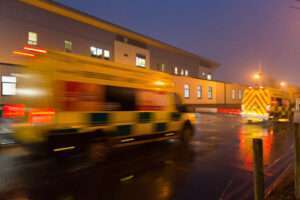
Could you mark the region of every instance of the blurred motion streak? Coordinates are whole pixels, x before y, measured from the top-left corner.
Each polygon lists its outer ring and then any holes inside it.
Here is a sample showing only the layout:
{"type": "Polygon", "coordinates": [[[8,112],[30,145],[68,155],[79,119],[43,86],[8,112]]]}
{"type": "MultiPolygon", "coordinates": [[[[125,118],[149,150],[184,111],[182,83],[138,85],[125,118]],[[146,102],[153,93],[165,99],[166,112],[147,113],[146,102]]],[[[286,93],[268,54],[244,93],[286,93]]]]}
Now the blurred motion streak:
{"type": "Polygon", "coordinates": [[[31,53],[27,53],[22,51],[14,51],[13,53],[17,55],[31,57],[35,57],[35,55],[31,53]]]}
{"type": "Polygon", "coordinates": [[[40,53],[44,54],[48,53],[48,51],[44,49],[39,48],[35,48],[27,46],[25,46],[24,49],[25,50],[31,51],[36,53],[40,53]]]}

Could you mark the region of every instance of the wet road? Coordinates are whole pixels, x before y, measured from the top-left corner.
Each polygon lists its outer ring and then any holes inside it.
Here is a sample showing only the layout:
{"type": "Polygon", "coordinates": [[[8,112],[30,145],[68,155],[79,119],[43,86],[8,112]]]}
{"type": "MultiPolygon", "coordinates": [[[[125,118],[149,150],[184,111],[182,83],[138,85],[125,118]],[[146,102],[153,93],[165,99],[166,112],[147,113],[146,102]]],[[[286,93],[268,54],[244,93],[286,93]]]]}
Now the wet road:
{"type": "Polygon", "coordinates": [[[36,200],[98,200],[102,199],[123,200],[151,200],[226,199],[252,199],[252,138],[257,137],[263,138],[264,144],[264,156],[266,186],[270,185],[274,180],[287,166],[292,160],[292,132],[288,126],[282,125],[272,128],[266,126],[243,124],[239,117],[216,115],[206,115],[202,114],[192,143],[186,147],[175,141],[138,146],[114,151],[105,162],[94,164],[76,158],[66,161],[58,162],[51,160],[44,160],[31,157],[21,148],[2,149],[0,153],[0,200],[17,200],[21,199],[36,200]]]}

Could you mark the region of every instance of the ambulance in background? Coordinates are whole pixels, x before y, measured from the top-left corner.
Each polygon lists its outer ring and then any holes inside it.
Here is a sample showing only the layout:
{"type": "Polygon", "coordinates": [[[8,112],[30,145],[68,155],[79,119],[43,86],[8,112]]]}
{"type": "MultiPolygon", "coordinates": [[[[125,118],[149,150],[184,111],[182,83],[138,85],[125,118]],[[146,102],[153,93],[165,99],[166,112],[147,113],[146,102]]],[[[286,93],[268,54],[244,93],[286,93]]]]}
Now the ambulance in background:
{"type": "Polygon", "coordinates": [[[244,119],[249,122],[273,121],[282,122],[286,122],[290,121],[291,117],[292,107],[292,98],[288,92],[282,89],[270,88],[259,87],[255,88],[250,87],[244,91],[244,96],[242,102],[242,115],[244,119]]]}
{"type": "Polygon", "coordinates": [[[47,54],[38,56],[30,63],[23,67],[24,71],[17,76],[18,80],[17,94],[12,103],[17,105],[24,104],[24,114],[14,126],[14,138],[21,143],[39,151],[56,153],[63,152],[83,151],[94,152],[113,147],[117,147],[178,138],[185,142],[189,141],[193,134],[196,119],[194,114],[187,112],[178,95],[174,93],[174,84],[169,75],[143,68],[134,68],[130,66],[122,66],[110,61],[96,59],[60,52],[48,52],[47,54]]]}

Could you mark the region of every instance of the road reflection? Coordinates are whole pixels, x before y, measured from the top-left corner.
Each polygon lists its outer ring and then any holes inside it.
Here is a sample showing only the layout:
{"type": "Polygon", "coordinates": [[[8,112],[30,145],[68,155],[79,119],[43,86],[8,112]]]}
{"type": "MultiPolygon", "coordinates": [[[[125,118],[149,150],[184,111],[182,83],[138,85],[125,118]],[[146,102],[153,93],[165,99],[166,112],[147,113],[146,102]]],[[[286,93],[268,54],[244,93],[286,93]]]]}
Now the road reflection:
{"type": "Polygon", "coordinates": [[[240,143],[239,144],[239,158],[242,162],[244,168],[248,170],[252,170],[253,166],[253,156],[252,143],[254,138],[261,138],[263,141],[263,157],[264,165],[266,166],[272,163],[274,159],[278,157],[278,153],[284,152],[284,148],[288,148],[283,144],[289,140],[290,140],[290,136],[288,133],[291,128],[289,124],[271,124],[266,126],[259,124],[244,124],[240,127],[238,135],[240,143]]]}
{"type": "Polygon", "coordinates": [[[200,120],[195,137],[189,146],[185,146],[176,141],[149,144],[115,150],[111,153],[105,161],[97,162],[92,162],[80,156],[75,156],[69,159],[58,160],[54,159],[44,159],[33,157],[21,148],[2,149],[0,159],[0,200],[17,200],[21,199],[28,200],[98,200],[102,199],[109,200],[136,200],[211,199],[219,199],[223,197],[227,199],[233,199],[252,192],[252,138],[263,138],[265,170],[268,184],[275,178],[290,160],[285,158],[286,154],[290,153],[290,148],[292,143],[291,130],[289,126],[282,124],[274,126],[265,126],[257,124],[242,124],[240,118],[209,115],[201,115],[200,120]]]}

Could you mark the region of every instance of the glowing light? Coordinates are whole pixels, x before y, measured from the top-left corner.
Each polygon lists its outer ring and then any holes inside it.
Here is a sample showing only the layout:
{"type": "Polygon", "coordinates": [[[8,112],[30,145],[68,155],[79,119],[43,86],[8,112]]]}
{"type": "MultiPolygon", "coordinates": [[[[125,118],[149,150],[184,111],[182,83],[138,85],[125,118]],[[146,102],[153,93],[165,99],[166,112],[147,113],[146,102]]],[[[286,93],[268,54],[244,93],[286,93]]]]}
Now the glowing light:
{"type": "Polygon", "coordinates": [[[167,137],[174,136],[176,134],[174,133],[168,133],[164,135],[167,137]]]}
{"type": "Polygon", "coordinates": [[[33,52],[45,54],[49,52],[48,51],[44,49],[36,48],[26,46],[25,45],[24,50],[32,51],[33,52]]]}
{"type": "Polygon", "coordinates": [[[17,93],[18,95],[29,96],[33,96],[31,97],[38,96],[42,96],[46,95],[46,92],[42,90],[38,89],[33,89],[27,88],[29,89],[25,88],[27,89],[23,88],[19,88],[18,90],[17,88],[17,93]]]}
{"type": "Polygon", "coordinates": [[[289,122],[289,119],[288,119],[280,118],[282,119],[278,119],[278,122],[289,122]]]}
{"type": "Polygon", "coordinates": [[[167,84],[165,82],[158,80],[159,81],[155,81],[154,84],[157,86],[165,86],[167,84]]]}
{"type": "Polygon", "coordinates": [[[35,57],[35,55],[33,54],[20,51],[14,51],[13,54],[24,56],[31,57],[35,57]]]}
{"type": "Polygon", "coordinates": [[[29,122],[32,123],[49,123],[53,122],[55,114],[55,113],[54,109],[49,108],[47,109],[34,109],[29,112],[29,122]]]}
{"type": "Polygon", "coordinates": [[[135,140],[134,138],[127,138],[129,139],[124,139],[120,141],[123,143],[131,142],[135,140]]]}
{"type": "Polygon", "coordinates": [[[52,151],[57,152],[72,150],[76,148],[75,146],[71,146],[69,147],[57,148],[52,151]]]}
{"type": "Polygon", "coordinates": [[[253,78],[256,80],[260,80],[261,79],[261,75],[258,73],[257,73],[253,75],[253,78]]]}
{"type": "Polygon", "coordinates": [[[286,87],[287,83],[283,81],[281,82],[280,83],[281,88],[282,87],[286,87]]]}

